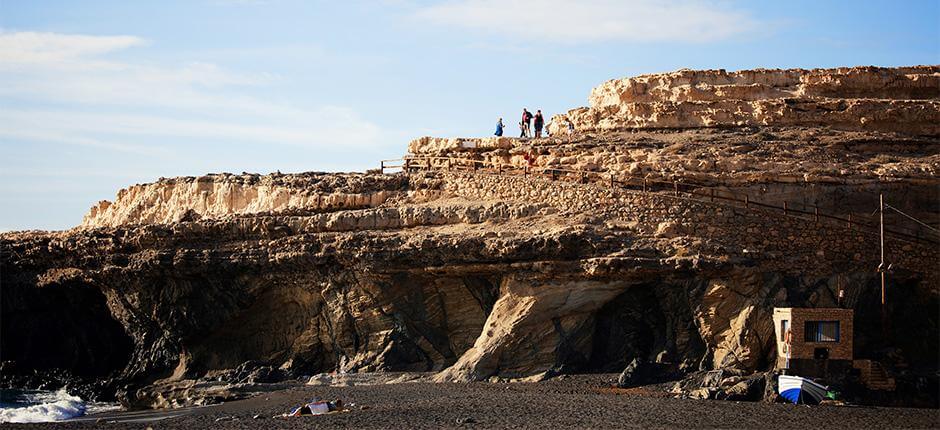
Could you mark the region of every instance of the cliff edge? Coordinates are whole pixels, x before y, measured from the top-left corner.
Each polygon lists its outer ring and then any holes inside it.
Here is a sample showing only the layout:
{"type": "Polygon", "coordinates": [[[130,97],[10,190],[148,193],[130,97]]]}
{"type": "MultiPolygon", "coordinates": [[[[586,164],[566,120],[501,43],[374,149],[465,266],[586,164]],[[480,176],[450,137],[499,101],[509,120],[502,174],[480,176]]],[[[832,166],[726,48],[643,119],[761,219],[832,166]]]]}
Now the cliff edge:
{"type": "MultiPolygon", "coordinates": [[[[776,356],[772,308],[845,306],[854,309],[856,358],[888,360],[899,379],[937,372],[940,295],[940,236],[940,152],[937,65],[901,68],[850,68],[807,70],[687,71],[610,81],[591,91],[591,105],[552,118],[552,136],[541,139],[425,137],[413,140],[398,167],[365,173],[222,174],[166,179],[121,190],[114,201],[95,204],[78,228],[62,232],[0,233],[0,356],[3,386],[80,385],[91,395],[146,407],[183,406],[239,398],[252,386],[325,372],[434,371],[438,381],[540,379],[566,373],[619,371],[637,358],[681,375],[717,369],[738,374],[772,369],[776,356]],[[886,216],[886,257],[893,263],[885,317],[893,323],[882,327],[876,209],[879,196],[923,225],[896,214],[886,216]],[[576,133],[558,130],[568,119],[575,123],[576,133]]],[[[898,384],[917,392],[918,382],[898,384]]]]}

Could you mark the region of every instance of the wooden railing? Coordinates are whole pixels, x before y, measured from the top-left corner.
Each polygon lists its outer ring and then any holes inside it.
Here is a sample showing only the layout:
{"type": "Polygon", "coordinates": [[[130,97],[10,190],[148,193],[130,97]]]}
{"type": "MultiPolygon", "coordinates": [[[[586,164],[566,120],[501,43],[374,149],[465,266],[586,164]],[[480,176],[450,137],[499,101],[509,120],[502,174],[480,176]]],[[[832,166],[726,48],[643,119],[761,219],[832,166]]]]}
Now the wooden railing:
{"type": "MultiPolygon", "coordinates": [[[[671,181],[619,173],[610,173],[584,170],[525,165],[521,168],[514,164],[454,157],[426,156],[414,156],[380,161],[380,169],[383,174],[388,170],[400,169],[405,172],[420,170],[450,170],[541,177],[559,180],[608,185],[612,188],[625,189],[645,193],[668,194],[678,198],[691,198],[698,201],[737,203],[739,207],[779,211],[786,216],[817,222],[821,220],[851,228],[870,231],[879,229],[877,223],[854,219],[850,214],[845,217],[825,213],[816,206],[789,203],[785,201],[779,206],[754,200],[748,194],[730,191],[691,181],[671,181]]],[[[930,230],[924,231],[919,227],[915,230],[886,228],[885,233],[898,239],[923,243],[940,244],[940,234],[930,230]]]]}

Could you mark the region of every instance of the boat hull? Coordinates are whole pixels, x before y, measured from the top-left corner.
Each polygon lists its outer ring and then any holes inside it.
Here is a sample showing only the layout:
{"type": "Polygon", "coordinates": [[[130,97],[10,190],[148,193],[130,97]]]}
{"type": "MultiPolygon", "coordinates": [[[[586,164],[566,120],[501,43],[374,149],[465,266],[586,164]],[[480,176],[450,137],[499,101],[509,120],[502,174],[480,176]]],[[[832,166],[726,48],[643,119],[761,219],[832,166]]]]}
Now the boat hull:
{"type": "Polygon", "coordinates": [[[778,392],[782,397],[795,404],[817,404],[827,397],[828,392],[828,388],[808,379],[796,376],[780,375],[778,379],[778,392]]]}

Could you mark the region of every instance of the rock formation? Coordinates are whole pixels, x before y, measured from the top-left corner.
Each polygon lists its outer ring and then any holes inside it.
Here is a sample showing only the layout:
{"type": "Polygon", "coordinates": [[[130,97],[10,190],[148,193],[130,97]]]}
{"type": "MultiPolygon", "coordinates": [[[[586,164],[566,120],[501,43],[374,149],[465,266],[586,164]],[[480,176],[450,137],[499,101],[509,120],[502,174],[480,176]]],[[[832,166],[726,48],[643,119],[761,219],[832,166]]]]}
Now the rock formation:
{"type": "Polygon", "coordinates": [[[591,107],[575,109],[552,118],[550,130],[553,134],[564,133],[566,121],[571,121],[578,131],[608,131],[628,129],[761,126],[822,126],[847,130],[899,132],[908,134],[940,136],[940,65],[897,68],[864,67],[828,69],[747,70],[729,73],[723,70],[687,70],[608,81],[593,90],[589,99],[591,107]]]}
{"type": "Polygon", "coordinates": [[[237,397],[246,384],[339,371],[434,371],[434,380],[536,379],[569,372],[619,372],[632,362],[680,373],[716,369],[740,373],[771,368],[775,357],[771,314],[773,306],[834,306],[840,289],[856,312],[856,346],[862,358],[903,357],[906,367],[936,371],[940,252],[929,230],[892,216],[886,251],[892,264],[888,338],[881,336],[877,235],[868,226],[878,193],[887,193],[890,204],[935,226],[940,218],[937,66],[892,69],[862,68],[803,71],[680,72],[607,82],[592,92],[591,106],[553,119],[554,127],[571,118],[579,133],[537,140],[420,138],[408,145],[412,158],[405,173],[228,175],[167,179],[122,190],[115,201],[96,204],[78,228],[62,232],[17,232],[0,234],[1,383],[24,385],[44,372],[67,372],[89,384],[90,391],[141,406],[176,406],[237,397]],[[722,202],[722,195],[747,195],[761,205],[722,202]],[[855,220],[849,223],[813,218],[813,210],[855,220]],[[678,194],[680,182],[703,193],[696,197],[678,194]],[[779,209],[786,201],[803,216],[779,209]]]}

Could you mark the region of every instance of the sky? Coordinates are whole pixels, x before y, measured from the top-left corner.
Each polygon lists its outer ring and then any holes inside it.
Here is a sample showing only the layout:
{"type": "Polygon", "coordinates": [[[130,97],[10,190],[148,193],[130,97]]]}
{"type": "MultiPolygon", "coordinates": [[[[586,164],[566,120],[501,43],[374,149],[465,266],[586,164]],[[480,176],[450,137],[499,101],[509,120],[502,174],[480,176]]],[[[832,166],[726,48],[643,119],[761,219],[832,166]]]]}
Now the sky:
{"type": "Polygon", "coordinates": [[[940,0],[917,1],[815,0],[757,1],[627,0],[568,0],[334,1],[292,0],[78,1],[0,0],[0,231],[73,228],[97,200],[112,200],[120,188],[168,177],[223,172],[361,171],[377,167],[380,159],[401,157],[410,139],[421,136],[488,136],[501,116],[511,125],[523,107],[542,110],[547,116],[586,104],[591,87],[610,79],[681,69],[728,69],[940,64],[940,0]]]}

